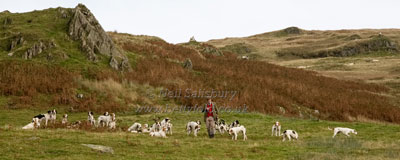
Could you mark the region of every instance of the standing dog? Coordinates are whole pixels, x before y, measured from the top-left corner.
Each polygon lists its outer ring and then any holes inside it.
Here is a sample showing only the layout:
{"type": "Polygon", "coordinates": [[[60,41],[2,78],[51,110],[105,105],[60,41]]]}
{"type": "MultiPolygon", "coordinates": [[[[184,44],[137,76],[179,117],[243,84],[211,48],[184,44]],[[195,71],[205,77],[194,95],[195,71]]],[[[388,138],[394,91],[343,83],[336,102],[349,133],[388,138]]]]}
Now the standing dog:
{"type": "Polygon", "coordinates": [[[160,122],[160,126],[163,127],[167,128],[166,129],[166,133],[168,134],[172,134],[172,128],[173,124],[172,126],[171,121],[168,117],[164,119],[160,122]]]}
{"type": "Polygon", "coordinates": [[[297,140],[298,138],[298,133],[296,131],[292,130],[285,130],[283,133],[283,140],[281,141],[285,141],[286,139],[287,138],[290,142],[292,138],[297,140]]]}
{"type": "Polygon", "coordinates": [[[246,128],[242,125],[242,126],[230,128],[228,133],[230,134],[228,135],[232,135],[232,140],[237,140],[238,133],[242,132],[243,133],[243,137],[244,139],[242,140],[247,140],[246,132],[246,128]]]}
{"type": "Polygon", "coordinates": [[[54,124],[56,121],[56,117],[57,111],[54,109],[53,109],[50,114],[50,116],[49,120],[54,124]]]}
{"type": "Polygon", "coordinates": [[[273,136],[274,135],[274,131],[275,132],[275,136],[281,136],[281,126],[279,122],[277,120],[274,125],[272,127],[272,132],[271,136],[273,136]]]}
{"type": "MultiPolygon", "coordinates": [[[[335,129],[334,127],[334,134],[332,138],[336,138],[335,137],[338,133],[342,133],[348,137],[350,136],[349,133],[352,133],[357,135],[357,132],[353,129],[340,127],[336,127],[335,129]]],[[[328,127],[329,130],[333,130],[331,129],[328,127]]]]}
{"type": "Polygon", "coordinates": [[[167,124],[170,123],[170,119],[168,118],[164,118],[166,119],[163,119],[160,123],[162,127],[166,127],[167,124]]]}
{"type": "Polygon", "coordinates": [[[116,129],[116,121],[115,114],[113,113],[111,113],[111,121],[109,123],[109,129],[116,129]]]}
{"type": "Polygon", "coordinates": [[[172,135],[172,130],[173,124],[171,123],[167,123],[165,127],[166,127],[166,133],[172,135]]]}
{"type": "Polygon", "coordinates": [[[102,115],[98,117],[98,126],[100,126],[101,124],[102,127],[107,126],[107,128],[112,120],[112,117],[107,113],[109,112],[105,112],[104,115],[102,115]]]}
{"type": "Polygon", "coordinates": [[[217,130],[221,133],[219,134],[224,134],[226,130],[227,132],[228,128],[226,125],[224,120],[222,119],[220,120],[217,121],[219,122],[215,122],[215,126],[216,130],[217,130]]]}
{"type": "Polygon", "coordinates": [[[158,122],[156,121],[151,127],[149,131],[152,132],[158,132],[160,130],[161,126],[160,122],[158,122]]]}
{"type": "Polygon", "coordinates": [[[237,127],[241,125],[240,124],[238,120],[234,120],[229,126],[229,128],[237,127]]]}
{"type": "Polygon", "coordinates": [[[63,115],[62,124],[64,124],[68,123],[68,115],[66,114],[63,115]]]}
{"type": "Polygon", "coordinates": [[[193,122],[192,120],[192,122],[188,122],[186,126],[187,133],[189,136],[192,131],[194,135],[196,138],[197,136],[198,131],[199,133],[201,123],[198,119],[197,122],[193,122]]]}
{"type": "Polygon", "coordinates": [[[47,113],[37,115],[32,118],[38,118],[40,124],[41,123],[43,122],[41,121],[45,121],[45,126],[47,126],[47,124],[51,117],[52,113],[52,111],[48,111],[47,113]]]}
{"type": "Polygon", "coordinates": [[[88,123],[93,126],[96,124],[96,120],[95,120],[93,112],[89,111],[88,114],[88,123]]]}

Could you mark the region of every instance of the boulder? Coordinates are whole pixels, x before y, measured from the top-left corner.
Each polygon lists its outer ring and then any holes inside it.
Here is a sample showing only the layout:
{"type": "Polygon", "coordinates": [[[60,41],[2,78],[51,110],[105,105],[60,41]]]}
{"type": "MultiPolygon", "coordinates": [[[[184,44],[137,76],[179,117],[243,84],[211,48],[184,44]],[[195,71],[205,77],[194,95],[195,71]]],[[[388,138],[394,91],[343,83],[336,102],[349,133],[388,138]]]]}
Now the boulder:
{"type": "Polygon", "coordinates": [[[113,154],[114,152],[113,148],[111,147],[104,146],[100,145],[88,144],[80,144],[82,145],[90,148],[101,152],[104,153],[109,153],[113,154]]]}

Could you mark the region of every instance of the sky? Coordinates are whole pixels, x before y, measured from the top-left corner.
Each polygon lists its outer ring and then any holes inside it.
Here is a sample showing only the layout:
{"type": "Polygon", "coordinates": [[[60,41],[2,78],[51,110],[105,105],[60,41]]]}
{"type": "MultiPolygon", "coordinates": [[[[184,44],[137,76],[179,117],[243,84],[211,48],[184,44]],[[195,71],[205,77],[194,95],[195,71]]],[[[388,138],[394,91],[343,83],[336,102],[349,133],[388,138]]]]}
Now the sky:
{"type": "Polygon", "coordinates": [[[295,26],[303,29],[312,30],[362,29],[367,28],[379,29],[386,28],[400,28],[400,22],[398,16],[400,16],[400,0],[276,0],[272,1],[266,0],[128,0],[89,0],[85,1],[73,0],[0,0],[0,11],[7,10],[19,13],[58,7],[73,8],[79,3],[85,4],[95,16],[106,31],[115,31],[139,35],[146,35],[157,36],[171,43],[179,43],[189,41],[190,37],[194,36],[197,41],[207,41],[211,39],[219,39],[229,37],[243,37],[266,32],[283,29],[291,26],[295,26]]]}

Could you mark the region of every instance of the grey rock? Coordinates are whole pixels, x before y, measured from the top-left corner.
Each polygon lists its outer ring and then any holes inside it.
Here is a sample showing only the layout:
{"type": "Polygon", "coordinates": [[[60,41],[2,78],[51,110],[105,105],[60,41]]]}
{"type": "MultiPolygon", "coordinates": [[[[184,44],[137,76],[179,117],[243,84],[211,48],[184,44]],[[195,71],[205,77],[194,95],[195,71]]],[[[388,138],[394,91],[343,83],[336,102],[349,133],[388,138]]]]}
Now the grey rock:
{"type": "Polygon", "coordinates": [[[211,54],[217,56],[222,56],[224,55],[221,51],[214,47],[210,46],[204,46],[204,47],[201,52],[207,54],[211,54]]]}
{"type": "Polygon", "coordinates": [[[112,40],[109,36],[104,30],[91,12],[83,4],[79,4],[73,11],[73,15],[69,24],[69,28],[68,33],[70,37],[74,40],[79,40],[81,43],[81,49],[87,54],[87,58],[92,61],[97,62],[98,58],[97,54],[105,55],[106,56],[111,57],[109,63],[111,67],[117,70],[129,70],[130,68],[129,63],[127,63],[128,59],[124,54],[122,54],[114,44],[112,40]]]}
{"type": "Polygon", "coordinates": [[[288,34],[300,34],[301,33],[301,29],[300,29],[297,27],[289,27],[283,30],[283,31],[288,34]]]}
{"type": "Polygon", "coordinates": [[[188,58],[184,61],[183,66],[186,70],[187,69],[191,70],[193,67],[193,66],[192,62],[190,58],[188,58]]]}
{"type": "Polygon", "coordinates": [[[101,152],[104,153],[109,153],[113,154],[114,152],[113,148],[111,147],[99,145],[89,144],[80,144],[82,145],[90,148],[101,152]]]}
{"type": "Polygon", "coordinates": [[[9,50],[10,51],[17,47],[18,45],[22,45],[25,41],[23,37],[24,36],[22,36],[19,34],[13,38],[10,45],[9,50]]]}
{"type": "Polygon", "coordinates": [[[195,36],[192,36],[189,41],[190,42],[197,42],[195,38],[193,37],[195,36]]]}
{"type": "Polygon", "coordinates": [[[109,64],[113,69],[118,70],[119,70],[120,66],[119,68],[119,62],[113,57],[111,57],[109,64]]]}
{"type": "Polygon", "coordinates": [[[36,43],[24,53],[23,58],[26,59],[31,59],[35,56],[36,56],[41,53],[47,49],[52,48],[55,46],[54,42],[46,43],[45,43],[41,41],[40,41],[36,43]]]}

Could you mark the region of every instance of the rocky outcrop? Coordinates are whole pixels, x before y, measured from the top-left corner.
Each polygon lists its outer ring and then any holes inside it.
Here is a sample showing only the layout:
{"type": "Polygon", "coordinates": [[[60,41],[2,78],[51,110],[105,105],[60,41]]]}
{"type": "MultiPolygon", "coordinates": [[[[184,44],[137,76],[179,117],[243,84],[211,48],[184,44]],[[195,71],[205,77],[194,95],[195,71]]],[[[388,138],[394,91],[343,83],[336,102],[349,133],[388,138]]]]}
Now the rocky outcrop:
{"type": "Polygon", "coordinates": [[[25,41],[22,35],[18,34],[18,35],[14,37],[11,41],[10,48],[9,46],[9,51],[11,51],[17,47],[17,46],[22,45],[25,41]]]}
{"type": "Polygon", "coordinates": [[[222,56],[224,55],[220,50],[213,46],[206,44],[202,44],[200,52],[204,54],[209,54],[217,56],[222,56]]]}
{"type": "Polygon", "coordinates": [[[69,26],[68,35],[74,40],[79,40],[81,43],[81,49],[87,54],[87,58],[92,61],[98,61],[99,57],[98,54],[104,55],[111,58],[109,63],[111,67],[117,70],[129,70],[130,68],[127,57],[119,51],[117,47],[114,44],[112,40],[109,36],[104,30],[98,22],[92,13],[84,5],[80,4],[73,10],[73,14],[69,26]]]}
{"type": "Polygon", "coordinates": [[[184,68],[190,70],[192,70],[193,66],[192,62],[190,58],[188,58],[184,61],[183,66],[184,68]]]}
{"type": "Polygon", "coordinates": [[[36,56],[41,53],[47,49],[55,47],[57,45],[53,42],[49,42],[47,43],[40,41],[36,43],[23,54],[23,58],[26,59],[31,59],[35,56],[36,56]]]}
{"type": "Polygon", "coordinates": [[[295,56],[303,58],[309,58],[332,57],[343,57],[352,56],[360,54],[367,54],[371,52],[375,52],[382,51],[386,52],[399,53],[399,47],[396,41],[394,41],[387,37],[380,35],[378,36],[371,37],[367,40],[361,41],[357,41],[356,43],[352,43],[344,46],[326,50],[322,50],[311,52],[302,52],[301,49],[291,48],[285,49],[287,50],[277,51],[276,54],[281,57],[286,56],[295,56]]]}
{"type": "Polygon", "coordinates": [[[283,32],[285,32],[287,34],[300,34],[301,33],[301,29],[300,29],[297,27],[289,27],[283,30],[283,32]]]}
{"type": "Polygon", "coordinates": [[[222,56],[224,55],[222,51],[215,47],[206,43],[203,43],[195,41],[189,41],[188,43],[184,43],[180,45],[196,50],[199,53],[200,57],[204,59],[205,58],[204,55],[207,55],[222,56]]]}
{"type": "Polygon", "coordinates": [[[192,36],[189,41],[190,42],[197,42],[195,38],[193,37],[195,36],[192,36]]]}

